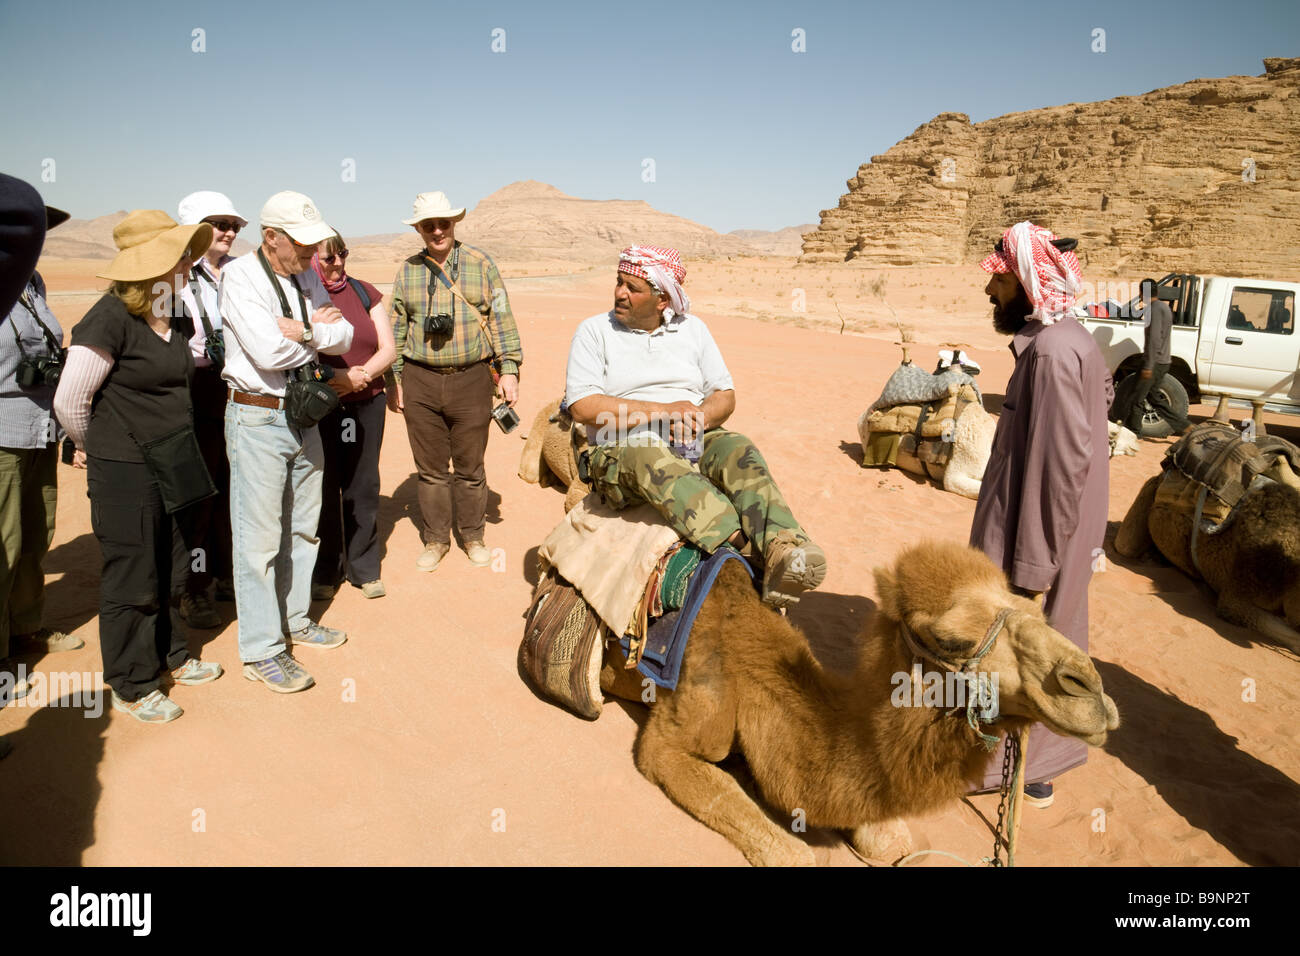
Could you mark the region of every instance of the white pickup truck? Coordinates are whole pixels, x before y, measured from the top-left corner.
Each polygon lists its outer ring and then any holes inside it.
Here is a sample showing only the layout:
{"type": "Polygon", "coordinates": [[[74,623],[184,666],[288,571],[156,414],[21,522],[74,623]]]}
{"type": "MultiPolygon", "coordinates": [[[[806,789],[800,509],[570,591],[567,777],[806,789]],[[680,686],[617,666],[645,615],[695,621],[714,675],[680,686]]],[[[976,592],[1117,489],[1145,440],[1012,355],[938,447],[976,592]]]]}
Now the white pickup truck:
{"type": "MultiPolygon", "coordinates": [[[[1295,308],[1300,282],[1171,274],[1158,281],[1158,296],[1169,304],[1174,315],[1170,373],[1160,385],[1171,407],[1185,415],[1189,404],[1219,398],[1222,411],[1228,401],[1255,408],[1300,415],[1300,336],[1296,330],[1295,308]]],[[[1117,407],[1137,385],[1136,371],[1142,369],[1145,323],[1134,301],[1123,304],[1112,302],[1084,307],[1090,315],[1080,320],[1099,344],[1115,381],[1117,407]]],[[[1173,430],[1154,406],[1144,402],[1143,436],[1164,437],[1173,430]]]]}

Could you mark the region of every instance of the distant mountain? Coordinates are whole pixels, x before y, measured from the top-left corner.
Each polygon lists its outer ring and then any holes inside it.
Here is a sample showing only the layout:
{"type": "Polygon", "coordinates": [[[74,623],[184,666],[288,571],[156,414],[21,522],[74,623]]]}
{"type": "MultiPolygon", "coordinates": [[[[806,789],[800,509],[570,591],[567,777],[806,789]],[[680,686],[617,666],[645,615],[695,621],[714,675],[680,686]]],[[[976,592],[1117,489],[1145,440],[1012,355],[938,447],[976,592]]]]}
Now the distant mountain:
{"type": "MultiPolygon", "coordinates": [[[[623,247],[636,243],[676,247],[687,259],[762,254],[758,248],[734,235],[725,235],[684,218],[658,211],[642,200],[589,200],[570,196],[551,185],[531,180],[513,183],[482,199],[456,228],[456,238],[483,248],[495,258],[518,260],[561,260],[583,265],[612,261],[623,247]]],[[[400,260],[419,248],[419,239],[413,232],[349,238],[350,247],[363,248],[365,257],[400,260]]],[[[797,240],[791,253],[798,253],[797,240]]]]}
{"type": "MultiPolygon", "coordinates": [[[[110,260],[116,256],[117,249],[113,239],[113,228],[127,216],[125,209],[89,220],[70,219],[47,234],[42,251],[42,258],[70,258],[110,260]]],[[[237,256],[252,250],[255,246],[239,237],[232,246],[232,254],[237,256]]]]}
{"type": "Polygon", "coordinates": [[[813,223],[788,227],[774,231],[744,229],[731,231],[727,234],[742,240],[762,254],[777,256],[800,256],[802,249],[802,236],[817,229],[819,224],[813,223]]]}

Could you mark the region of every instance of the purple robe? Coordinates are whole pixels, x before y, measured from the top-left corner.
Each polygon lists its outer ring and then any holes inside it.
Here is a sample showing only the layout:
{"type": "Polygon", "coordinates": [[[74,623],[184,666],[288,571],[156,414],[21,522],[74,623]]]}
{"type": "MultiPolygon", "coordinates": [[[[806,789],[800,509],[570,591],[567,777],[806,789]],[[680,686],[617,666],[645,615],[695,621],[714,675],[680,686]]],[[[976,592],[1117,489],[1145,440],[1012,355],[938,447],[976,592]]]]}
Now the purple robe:
{"type": "MultiPolygon", "coordinates": [[[[970,542],[1003,568],[1013,586],[1046,594],[1044,606],[1050,625],[1088,652],[1088,583],[1102,550],[1108,515],[1109,441],[1106,416],[1114,394],[1112,380],[1096,342],[1077,320],[1068,316],[1049,326],[1032,320],[1013,338],[1010,347],[1015,359],[973,519],[970,542]]],[[[1085,762],[1087,745],[1078,739],[1058,736],[1036,723],[1029,738],[1025,783],[1044,782],[1085,762]]],[[[998,787],[1003,754],[1000,746],[986,771],[985,788],[998,787]]]]}

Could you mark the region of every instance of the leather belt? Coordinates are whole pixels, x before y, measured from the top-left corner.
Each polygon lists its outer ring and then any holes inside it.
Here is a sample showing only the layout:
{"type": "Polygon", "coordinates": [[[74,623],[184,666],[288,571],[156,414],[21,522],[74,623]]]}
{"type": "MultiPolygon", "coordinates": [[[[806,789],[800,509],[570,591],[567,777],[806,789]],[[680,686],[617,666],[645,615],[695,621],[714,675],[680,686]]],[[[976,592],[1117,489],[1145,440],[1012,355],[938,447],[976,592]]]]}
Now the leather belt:
{"type": "Polygon", "coordinates": [[[284,409],[284,399],[276,396],[262,395],[240,391],[232,388],[230,392],[230,400],[234,403],[273,409],[284,409]]]}
{"type": "Polygon", "coordinates": [[[425,370],[441,375],[445,375],[463,372],[474,368],[482,364],[488,363],[491,359],[482,359],[465,365],[457,366],[434,366],[408,358],[404,361],[418,366],[425,370]]]}

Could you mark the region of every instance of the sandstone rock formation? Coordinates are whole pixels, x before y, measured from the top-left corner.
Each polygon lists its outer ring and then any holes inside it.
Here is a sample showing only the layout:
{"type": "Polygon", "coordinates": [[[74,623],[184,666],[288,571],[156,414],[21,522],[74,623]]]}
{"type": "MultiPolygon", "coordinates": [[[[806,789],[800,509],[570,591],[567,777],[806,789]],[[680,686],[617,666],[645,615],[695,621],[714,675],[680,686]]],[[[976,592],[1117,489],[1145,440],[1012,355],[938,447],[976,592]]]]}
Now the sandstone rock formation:
{"type": "Polygon", "coordinates": [[[726,234],[742,240],[760,254],[764,255],[793,257],[801,255],[802,245],[802,236],[819,228],[816,224],[804,224],[773,231],[746,229],[734,230],[726,234]]]}
{"type": "Polygon", "coordinates": [[[1080,240],[1079,254],[1086,271],[1162,274],[1173,271],[1293,278],[1300,268],[1300,58],[1266,59],[1264,75],[1197,80],[1136,96],[1015,113],[974,124],[962,113],[943,113],[858,170],[837,208],[822,211],[820,228],[804,237],[802,261],[847,261],[897,265],[970,263],[982,258],[1007,226],[1026,218],[1080,240]]]}

